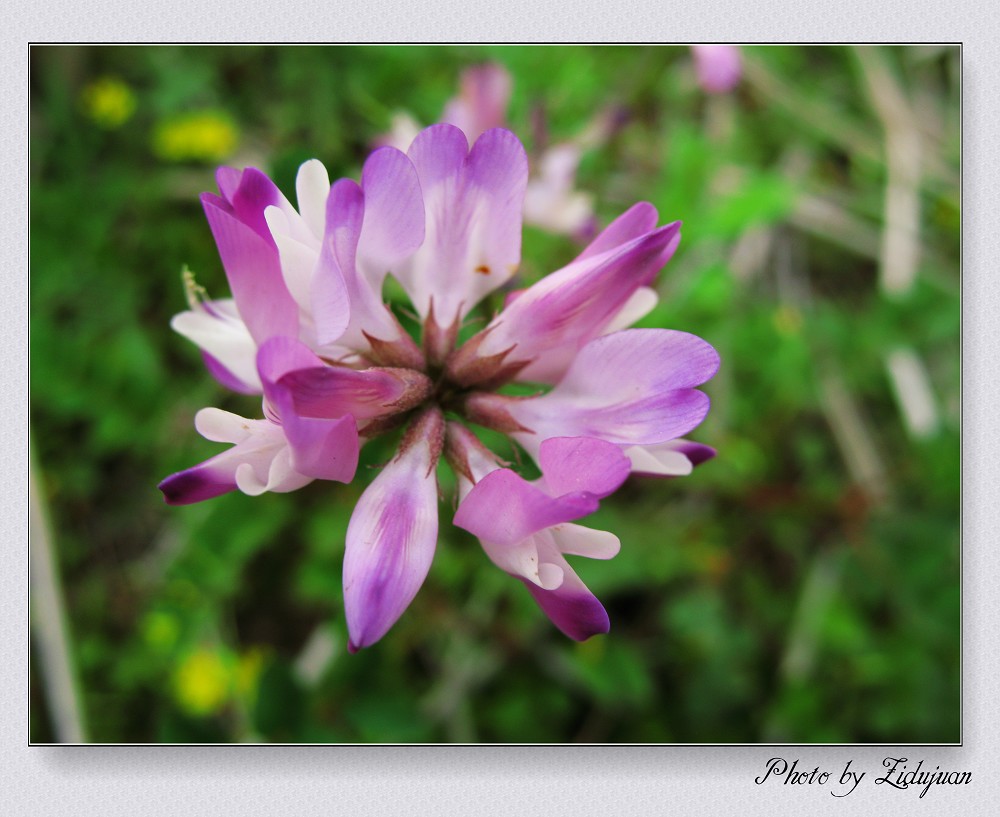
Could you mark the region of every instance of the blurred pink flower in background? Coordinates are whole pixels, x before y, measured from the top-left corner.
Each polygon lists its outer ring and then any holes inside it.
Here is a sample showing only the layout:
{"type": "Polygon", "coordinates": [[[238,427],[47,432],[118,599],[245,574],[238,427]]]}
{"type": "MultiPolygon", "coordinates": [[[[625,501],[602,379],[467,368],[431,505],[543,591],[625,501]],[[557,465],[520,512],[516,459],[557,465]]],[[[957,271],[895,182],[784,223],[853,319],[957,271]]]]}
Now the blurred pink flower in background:
{"type": "Polygon", "coordinates": [[[726,93],[733,90],[740,82],[742,75],[742,64],[739,47],[731,45],[696,45],[691,47],[698,84],[706,93],[726,93]]]}

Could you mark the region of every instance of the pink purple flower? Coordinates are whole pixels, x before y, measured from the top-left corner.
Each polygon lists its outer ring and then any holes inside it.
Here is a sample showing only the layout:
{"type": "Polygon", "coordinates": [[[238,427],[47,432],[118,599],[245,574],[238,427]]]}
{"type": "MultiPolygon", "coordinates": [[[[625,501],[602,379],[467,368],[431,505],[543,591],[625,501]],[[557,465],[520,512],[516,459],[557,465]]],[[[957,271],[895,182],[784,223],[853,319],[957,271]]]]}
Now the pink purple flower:
{"type": "Polygon", "coordinates": [[[261,416],[251,420],[210,407],[198,413],[195,425],[203,437],[232,446],[207,461],[165,479],[160,487],[170,504],[197,502],[236,490],[249,494],[292,491],[314,480],[352,481],[362,445],[373,437],[402,430],[398,452],[361,494],[345,535],[344,598],[350,649],[370,646],[385,635],[414,598],[432,566],[439,526],[436,469],[442,456],[458,474],[460,500],[454,522],[477,537],[490,561],[520,581],[559,629],[576,640],[609,630],[608,614],[570,566],[566,555],[609,559],[620,549],[617,536],[576,524],[633,473],[680,477],[716,452],[683,438],[707,416],[709,398],[697,388],[713,376],[720,360],[708,342],[679,330],[627,328],[656,304],[655,279],[680,242],[680,222],[660,226],[651,204],[639,203],[618,217],[566,266],[522,290],[509,287],[517,274],[528,163],[523,147],[509,130],[487,128],[471,146],[456,126],[441,124],[419,132],[406,152],[380,147],[366,160],[359,183],[344,178],[333,183],[315,159],[302,166],[297,179],[297,210],[260,171],[224,168],[218,172],[219,195],[204,194],[203,203],[232,292],[232,300],[211,301],[192,285],[189,310],[174,318],[173,327],[200,347],[209,371],[227,388],[262,399],[261,416]],[[488,450],[469,427],[477,425],[510,435],[538,464],[542,477],[528,482],[488,450]],[[418,343],[404,329],[381,295],[388,274],[407,292],[423,328],[418,343]],[[462,323],[503,287],[506,306],[464,344],[457,342],[462,323]],[[521,398],[497,391],[516,381],[538,384],[539,393],[521,398]]]}
{"type": "Polygon", "coordinates": [[[742,77],[742,61],[739,48],[733,45],[696,45],[691,47],[698,84],[706,93],[717,94],[726,93],[733,90],[739,83],[742,77]]]}

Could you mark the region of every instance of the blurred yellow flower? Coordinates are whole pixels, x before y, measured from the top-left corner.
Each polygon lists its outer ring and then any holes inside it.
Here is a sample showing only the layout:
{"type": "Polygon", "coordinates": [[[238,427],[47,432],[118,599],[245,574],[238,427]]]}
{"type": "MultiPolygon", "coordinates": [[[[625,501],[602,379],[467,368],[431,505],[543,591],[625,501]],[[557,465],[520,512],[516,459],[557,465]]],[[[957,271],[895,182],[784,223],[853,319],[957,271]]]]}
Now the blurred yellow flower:
{"type": "Polygon", "coordinates": [[[118,128],[131,117],[136,107],[136,99],[130,87],[119,78],[111,76],[104,76],[88,84],[81,93],[81,101],[85,114],[99,126],[108,129],[118,128]]]}
{"type": "Polygon", "coordinates": [[[178,115],[160,123],[153,133],[152,149],[158,158],[173,162],[191,161],[218,162],[231,155],[238,144],[239,134],[237,127],[227,115],[218,111],[204,110],[178,115]]]}
{"type": "Polygon", "coordinates": [[[211,714],[219,710],[230,697],[232,685],[231,671],[221,657],[215,652],[201,647],[186,656],[176,670],[174,681],[174,689],[177,701],[185,711],[193,715],[200,716],[211,714]]]}

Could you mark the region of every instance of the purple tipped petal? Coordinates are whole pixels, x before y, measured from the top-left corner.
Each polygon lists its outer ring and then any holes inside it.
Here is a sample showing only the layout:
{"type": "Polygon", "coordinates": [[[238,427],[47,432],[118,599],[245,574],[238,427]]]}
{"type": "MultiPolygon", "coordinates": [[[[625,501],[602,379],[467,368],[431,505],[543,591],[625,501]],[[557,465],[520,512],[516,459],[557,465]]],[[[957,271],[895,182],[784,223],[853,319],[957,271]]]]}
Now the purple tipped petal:
{"type": "Polygon", "coordinates": [[[647,202],[639,202],[620,215],[598,234],[575,260],[579,261],[602,254],[655,230],[658,219],[658,213],[655,207],[647,202]]]}
{"type": "MultiPolygon", "coordinates": [[[[267,207],[272,206],[278,207],[288,214],[294,214],[294,210],[270,178],[256,168],[247,168],[241,174],[236,188],[227,195],[220,180],[220,187],[234,217],[251,229],[266,243],[273,246],[271,235],[264,214],[267,207]]],[[[230,180],[225,180],[228,187],[230,180]]]]}
{"type": "Polygon", "coordinates": [[[676,451],[677,450],[690,460],[693,466],[697,466],[713,458],[717,455],[716,449],[710,446],[686,440],[677,440],[676,451]]]}
{"type": "Polygon", "coordinates": [[[424,319],[430,313],[432,301],[437,324],[446,327],[469,312],[485,295],[503,284],[512,276],[520,261],[522,208],[528,172],[526,153],[514,134],[497,128],[482,134],[470,152],[464,133],[451,125],[437,125],[420,132],[407,153],[416,168],[423,194],[426,217],[426,239],[414,256],[394,272],[424,319]]]}
{"type": "Polygon", "coordinates": [[[268,491],[285,492],[294,490],[310,482],[311,478],[293,469],[289,460],[285,436],[281,427],[268,420],[249,420],[218,409],[202,409],[195,418],[196,426],[202,435],[213,441],[233,443],[231,448],[196,466],[168,477],[160,486],[169,504],[187,504],[212,498],[237,488],[251,495],[268,491]]]}
{"type": "Polygon", "coordinates": [[[233,471],[214,468],[204,463],[166,477],[157,487],[163,492],[166,503],[172,505],[182,505],[195,503],[216,497],[237,489],[233,471]]]}
{"type": "Polygon", "coordinates": [[[547,439],[540,445],[539,464],[543,473],[546,490],[553,495],[584,491],[602,498],[614,492],[627,479],[630,469],[628,459],[618,446],[601,440],[581,437],[560,437],[547,439]]]}
{"type": "Polygon", "coordinates": [[[243,171],[233,167],[221,166],[216,170],[216,181],[223,198],[226,202],[230,202],[234,197],[239,186],[243,171]]]}
{"type": "MultiPolygon", "coordinates": [[[[719,358],[714,349],[702,339],[684,332],[655,329],[632,329],[605,336],[592,341],[579,352],[565,376],[553,390],[542,397],[503,401],[503,407],[515,421],[535,433],[517,435],[529,449],[537,450],[540,441],[553,437],[572,436],[593,437],[622,445],[646,445],[675,439],[697,426],[708,412],[709,397],[693,388],[711,378],[718,368],[719,358]]],[[[487,398],[499,404],[504,398],[494,396],[487,398]]]]}
{"type": "Polygon", "coordinates": [[[494,470],[482,477],[462,500],[453,522],[486,542],[503,546],[516,544],[542,530],[580,518],[596,510],[600,499],[616,490],[628,476],[631,465],[618,446],[600,440],[583,438],[552,438],[542,442],[539,460],[544,478],[531,484],[509,469],[494,470]]]}
{"type": "Polygon", "coordinates": [[[433,557],[438,532],[437,487],[434,469],[444,420],[439,420],[436,440],[429,437],[415,441],[383,470],[361,496],[348,526],[344,564],[344,602],[352,651],[373,644],[387,632],[414,598],[428,573],[433,557]]]}
{"type": "Polygon", "coordinates": [[[689,475],[694,467],[716,456],[716,451],[709,446],[682,439],[678,439],[654,445],[633,446],[625,449],[625,453],[632,463],[632,472],[646,476],[663,476],[672,477],[689,475]]]}
{"type": "Polygon", "coordinates": [[[564,580],[563,584],[554,590],[546,590],[531,582],[524,579],[522,581],[543,611],[564,634],[577,641],[583,641],[594,635],[607,633],[610,629],[610,620],[604,607],[575,574],[570,573],[564,580]]]}
{"type": "Polygon", "coordinates": [[[209,194],[203,194],[202,200],[239,313],[255,341],[259,343],[274,335],[298,336],[298,308],[284,282],[277,252],[271,240],[266,241],[256,232],[233,215],[222,200],[209,194]]]}

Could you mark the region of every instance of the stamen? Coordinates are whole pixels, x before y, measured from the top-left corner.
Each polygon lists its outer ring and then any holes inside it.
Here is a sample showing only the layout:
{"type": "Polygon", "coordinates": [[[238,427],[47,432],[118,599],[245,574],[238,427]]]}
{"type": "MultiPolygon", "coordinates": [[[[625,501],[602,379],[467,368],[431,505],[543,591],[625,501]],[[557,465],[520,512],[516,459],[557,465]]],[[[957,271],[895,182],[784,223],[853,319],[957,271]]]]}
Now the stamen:
{"type": "Polygon", "coordinates": [[[189,306],[192,311],[210,311],[206,305],[209,300],[207,290],[196,281],[195,275],[185,263],[182,268],[181,274],[182,282],[185,292],[185,296],[189,306]]]}

